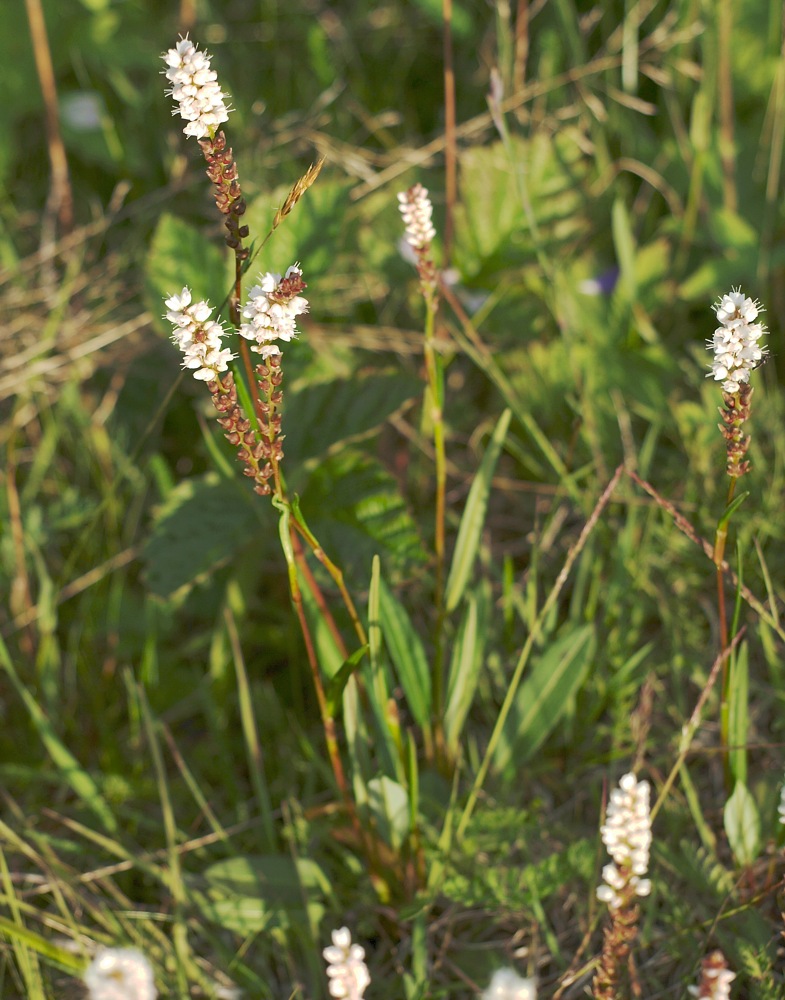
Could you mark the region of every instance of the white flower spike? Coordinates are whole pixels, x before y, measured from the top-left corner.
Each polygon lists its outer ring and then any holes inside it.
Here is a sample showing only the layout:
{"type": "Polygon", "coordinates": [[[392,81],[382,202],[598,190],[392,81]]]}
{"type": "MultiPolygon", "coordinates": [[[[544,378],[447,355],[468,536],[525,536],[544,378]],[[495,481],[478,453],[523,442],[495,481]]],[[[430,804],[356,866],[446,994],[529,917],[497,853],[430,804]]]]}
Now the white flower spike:
{"type": "Polygon", "coordinates": [[[405,225],[406,241],[417,251],[423,251],[427,249],[437,233],[432,222],[433,207],[426,188],[417,183],[405,192],[398,193],[399,208],[405,225]]]}
{"type": "Polygon", "coordinates": [[[212,381],[228,368],[228,363],[234,356],[229,348],[221,348],[221,338],[226,334],[221,325],[211,319],[212,309],[207,301],[193,303],[190,289],[184,287],[179,295],[174,295],[164,301],[167,309],[166,318],[174,327],[172,338],[183,353],[182,367],[193,370],[194,378],[201,381],[212,381]]]}
{"type": "Polygon", "coordinates": [[[723,381],[722,390],[731,395],[738,392],[742,384],[749,382],[751,372],[761,363],[767,352],[758,342],[767,332],[766,327],[756,321],[761,310],[760,303],[745,296],[738,287],[722,297],[713,308],[721,326],[716,329],[712,340],[707,341],[707,347],[714,352],[710,375],[717,381],[723,381]]]}
{"type": "Polygon", "coordinates": [[[167,64],[166,79],[173,85],[165,93],[170,94],[179,106],[173,110],[172,115],[179,114],[187,123],[183,130],[185,135],[201,139],[208,135],[212,138],[220,124],[228,120],[229,109],[224,101],[230,96],[222,91],[217,81],[217,74],[210,67],[210,57],[206,52],[198,50],[196,46],[187,36],[178,41],[175,48],[169,50],[162,57],[167,64]]]}
{"type": "Polygon", "coordinates": [[[243,337],[256,343],[250,349],[265,358],[282,352],[277,341],[289,342],[297,336],[296,317],[308,311],[308,301],[300,294],[306,287],[299,264],[294,264],[288,268],[284,277],[279,274],[269,272],[259,276],[258,284],[251,288],[242,315],[246,322],[241,325],[238,332],[243,337]]]}
{"type": "Polygon", "coordinates": [[[520,977],[514,970],[507,968],[495,971],[488,988],[482,993],[482,1000],[536,1000],[537,993],[534,979],[520,977]]]}
{"type": "Polygon", "coordinates": [[[631,772],[620,778],[619,787],[612,791],[604,825],[601,829],[602,840],[614,862],[603,867],[604,884],[597,889],[597,897],[612,909],[618,909],[625,901],[625,895],[648,896],[651,890],[651,881],[643,877],[648,870],[649,854],[652,839],[650,813],[650,789],[647,781],[639,781],[631,772]]]}
{"type": "Polygon", "coordinates": [[[84,981],[88,991],[89,1000],[155,1000],[157,995],[151,964],[140,951],[130,948],[111,948],[101,947],[97,951],[93,960],[84,974],[84,981]]]}
{"type": "Polygon", "coordinates": [[[362,1000],[365,990],[370,983],[370,975],[364,960],[365,956],[364,949],[351,941],[351,934],[348,928],[344,927],[331,932],[332,944],[323,950],[323,956],[327,964],[328,987],[330,995],[338,1000],[362,1000]]]}

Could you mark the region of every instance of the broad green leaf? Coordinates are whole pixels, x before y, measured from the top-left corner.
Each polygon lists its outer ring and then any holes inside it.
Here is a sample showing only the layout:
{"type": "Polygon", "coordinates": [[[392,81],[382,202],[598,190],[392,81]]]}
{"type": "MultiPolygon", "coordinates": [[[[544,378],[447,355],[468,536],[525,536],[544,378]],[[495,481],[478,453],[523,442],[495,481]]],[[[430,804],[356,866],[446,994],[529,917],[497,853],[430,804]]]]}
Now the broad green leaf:
{"type": "Polygon", "coordinates": [[[760,844],[760,818],[756,804],[746,785],[740,781],[736,781],[733,793],[726,803],[724,811],[724,827],[734,857],[739,865],[747,866],[753,863],[758,856],[760,844]]]}
{"type": "MultiPolygon", "coordinates": [[[[350,238],[350,228],[346,225],[350,207],[349,192],[352,185],[343,180],[332,180],[323,173],[304,194],[252,262],[245,283],[248,288],[255,282],[257,273],[268,271],[284,273],[288,267],[298,261],[302,261],[305,281],[309,283],[332,270],[340,247],[350,238]]],[[[258,245],[270,230],[276,211],[283,203],[298,177],[294,175],[289,182],[253,200],[249,205],[243,220],[249,227],[251,239],[258,245]]]]}
{"type": "Polygon", "coordinates": [[[454,643],[449,671],[445,719],[445,732],[448,747],[453,753],[457,751],[464,723],[473,702],[482,667],[487,633],[488,597],[486,588],[479,588],[477,594],[470,594],[466,602],[463,617],[454,643]]]}
{"type": "Polygon", "coordinates": [[[239,856],[210,866],[202,875],[207,884],[206,894],[197,894],[203,912],[209,919],[238,934],[252,934],[265,930],[285,929],[294,924],[309,925],[324,912],[324,903],[332,894],[329,882],[321,868],[310,859],[302,858],[295,861],[288,855],[239,856]],[[304,908],[303,901],[307,900],[308,913],[304,908]]]}
{"type": "Polygon", "coordinates": [[[388,845],[397,851],[408,837],[410,816],[409,797],[405,789],[399,784],[385,776],[368,781],[368,804],[380,834],[388,845]]]}
{"type": "MultiPolygon", "coordinates": [[[[203,233],[189,224],[169,214],[164,214],[158,222],[146,260],[145,279],[149,307],[154,317],[162,317],[165,311],[163,298],[178,294],[185,285],[191,289],[195,301],[207,299],[216,310],[220,307],[231,288],[225,277],[224,263],[225,253],[203,233]]],[[[168,324],[161,318],[159,327],[168,330],[168,324]]]]}
{"type": "Polygon", "coordinates": [[[455,610],[471,577],[481,534],[484,525],[493,474],[504,442],[511,418],[511,410],[506,409],[502,414],[490,439],[485,453],[472,483],[461,520],[457,539],[446,587],[445,605],[448,612],[455,610]]]}
{"type": "Polygon", "coordinates": [[[516,765],[530,758],[556,726],[583,682],[596,648],[596,640],[593,625],[583,625],[576,628],[571,628],[553,642],[543,653],[520,688],[505,726],[495,757],[495,765],[501,770],[513,761],[516,765]]]}
{"type": "Polygon", "coordinates": [[[346,448],[330,457],[313,470],[301,498],[301,504],[311,528],[330,557],[339,563],[349,576],[361,573],[375,555],[379,554],[389,571],[401,571],[422,563],[426,557],[417,527],[400,493],[397,482],[376,459],[370,458],[358,450],[346,448]]]}
{"type": "Polygon", "coordinates": [[[529,261],[535,249],[531,221],[537,225],[537,247],[554,247],[578,233],[584,226],[585,203],[581,196],[579,183],[587,173],[589,162],[583,155],[571,129],[565,128],[555,136],[540,132],[528,140],[513,138],[507,150],[501,142],[488,146],[474,146],[461,151],[459,162],[462,194],[461,204],[456,211],[456,263],[465,275],[475,275],[479,270],[496,271],[529,261]]]}
{"type": "Polygon", "coordinates": [[[349,380],[342,379],[316,384],[305,384],[293,389],[285,387],[283,421],[286,461],[289,466],[301,464],[309,459],[320,457],[337,444],[368,433],[378,427],[407,401],[419,395],[423,389],[419,380],[394,372],[370,375],[349,380]]]}
{"type": "Polygon", "coordinates": [[[415,721],[424,729],[430,729],[431,685],[430,673],[425,651],[406,611],[382,579],[380,590],[380,620],[385,643],[397,675],[405,693],[408,707],[415,721]]]}
{"type": "Polygon", "coordinates": [[[230,559],[242,543],[251,543],[258,535],[259,520],[254,509],[254,496],[245,493],[240,483],[224,480],[213,473],[202,478],[183,481],[170,494],[157,513],[152,531],[143,551],[147,582],[153,593],[160,597],[168,598],[188,590],[230,559]]]}

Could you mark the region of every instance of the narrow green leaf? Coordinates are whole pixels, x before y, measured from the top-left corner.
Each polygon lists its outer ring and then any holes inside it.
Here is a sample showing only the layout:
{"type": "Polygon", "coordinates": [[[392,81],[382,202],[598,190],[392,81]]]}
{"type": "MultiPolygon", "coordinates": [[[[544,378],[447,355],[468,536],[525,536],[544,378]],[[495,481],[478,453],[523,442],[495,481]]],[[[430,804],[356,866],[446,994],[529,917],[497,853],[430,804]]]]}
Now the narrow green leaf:
{"type": "Polygon", "coordinates": [[[424,649],[406,611],[393,595],[382,579],[380,593],[380,621],[387,649],[406,697],[408,706],[416,722],[425,730],[430,729],[431,689],[430,674],[424,649]]]}
{"type": "Polygon", "coordinates": [[[332,676],[326,690],[327,709],[330,716],[335,717],[339,710],[344,690],[350,679],[358,669],[368,651],[368,645],[359,648],[347,658],[337,672],[332,676]]]}
{"type": "Polygon", "coordinates": [[[517,764],[530,758],[558,723],[584,679],[596,646],[594,629],[591,624],[569,630],[552,643],[536,663],[530,675],[521,686],[507,721],[495,757],[496,766],[501,769],[507,766],[513,758],[517,764]]]}
{"type": "Polygon", "coordinates": [[[486,514],[492,478],[506,435],[512,415],[510,409],[504,410],[489,441],[487,448],[473,481],[462,516],[446,589],[445,605],[448,612],[455,610],[470,579],[486,514]]]}
{"type": "Polygon", "coordinates": [[[387,844],[395,850],[399,849],[408,837],[410,820],[409,797],[404,787],[387,777],[383,776],[368,782],[369,806],[375,820],[379,832],[387,844]]]}
{"type": "Polygon", "coordinates": [[[746,786],[747,778],[747,751],[746,747],[749,721],[748,708],[749,679],[748,672],[748,648],[746,643],[742,643],[731,661],[728,690],[729,718],[729,763],[732,774],[736,782],[746,786]]]}
{"type": "Polygon", "coordinates": [[[724,826],[733,855],[739,865],[747,866],[757,859],[760,843],[760,818],[755,801],[744,783],[737,780],[732,794],[725,805],[724,814],[724,826]]]}
{"type": "Polygon", "coordinates": [[[620,286],[628,302],[634,302],[636,297],[635,244],[629,214],[622,198],[618,196],[614,201],[612,208],[612,231],[617,260],[620,266],[621,276],[620,286]]]}
{"type": "Polygon", "coordinates": [[[486,625],[488,605],[486,590],[481,589],[478,595],[469,594],[461,623],[454,643],[448,678],[447,702],[445,712],[445,731],[448,747],[453,753],[457,751],[463,726],[474,698],[482,666],[487,632],[486,625]]]}

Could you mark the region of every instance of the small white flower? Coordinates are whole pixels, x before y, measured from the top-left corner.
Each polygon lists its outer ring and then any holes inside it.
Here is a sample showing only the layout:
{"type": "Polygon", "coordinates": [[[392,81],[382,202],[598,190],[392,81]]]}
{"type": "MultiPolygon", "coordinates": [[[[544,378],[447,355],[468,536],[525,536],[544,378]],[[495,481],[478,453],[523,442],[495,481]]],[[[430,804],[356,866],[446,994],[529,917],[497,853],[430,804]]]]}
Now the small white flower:
{"type": "Polygon", "coordinates": [[[148,960],[140,951],[130,948],[109,948],[101,947],[97,951],[93,960],[84,974],[84,981],[88,991],[89,1000],[154,1000],[157,996],[152,969],[148,960]]]}
{"type": "Polygon", "coordinates": [[[399,208],[404,222],[407,242],[417,251],[425,250],[437,234],[432,222],[432,204],[428,196],[428,190],[418,183],[405,191],[398,194],[399,208]]]}
{"type": "Polygon", "coordinates": [[[482,995],[482,1000],[536,1000],[537,994],[535,980],[528,978],[522,978],[513,969],[500,969],[495,972],[489,985],[482,995]]]}
{"type": "Polygon", "coordinates": [[[229,109],[224,102],[229,95],[222,91],[217,81],[217,75],[210,67],[210,56],[196,47],[187,36],[179,40],[175,48],[171,49],[162,57],[168,66],[165,76],[172,85],[166,92],[179,104],[171,113],[179,114],[187,123],[183,131],[188,136],[202,138],[208,135],[212,137],[220,124],[228,120],[229,109]]]}
{"type": "Polygon", "coordinates": [[[284,277],[279,274],[269,272],[259,276],[258,284],[251,289],[241,315],[247,321],[241,325],[238,332],[243,337],[256,343],[251,349],[265,358],[281,351],[276,341],[289,342],[297,336],[296,317],[308,311],[308,300],[299,294],[306,286],[298,263],[289,267],[284,277]]]}
{"type": "Polygon", "coordinates": [[[363,948],[356,944],[352,944],[350,931],[345,926],[332,932],[332,944],[323,950],[323,956],[327,964],[328,987],[330,995],[338,1000],[361,1000],[367,987],[370,983],[370,975],[364,960],[365,956],[363,948]]]}
{"type": "Polygon", "coordinates": [[[718,949],[703,960],[702,965],[700,985],[692,985],[688,987],[688,992],[699,1000],[730,1000],[730,985],[737,975],[727,968],[727,964],[723,954],[718,949]]]}
{"type": "Polygon", "coordinates": [[[628,773],[622,777],[617,788],[611,792],[605,823],[601,828],[601,837],[614,862],[603,867],[603,884],[597,890],[597,897],[612,909],[616,909],[624,903],[624,898],[631,889],[634,895],[644,897],[651,893],[651,881],[643,877],[648,869],[650,848],[652,839],[650,815],[650,789],[647,781],[638,781],[634,774],[628,773]]]}
{"type": "Polygon", "coordinates": [[[778,808],[779,821],[781,824],[785,824],[785,783],[781,790],[779,803],[778,808]]]}
{"type": "Polygon", "coordinates": [[[739,288],[721,298],[714,308],[718,321],[723,325],[716,329],[713,338],[705,343],[714,354],[709,375],[717,381],[723,382],[722,388],[725,393],[734,394],[738,392],[742,384],[749,383],[750,375],[767,353],[766,348],[759,345],[758,340],[768,332],[763,324],[755,322],[761,309],[759,302],[744,296],[739,288]]]}
{"type": "Polygon", "coordinates": [[[185,286],[179,295],[174,295],[165,300],[166,318],[174,326],[172,338],[183,354],[182,367],[193,370],[196,380],[211,381],[228,368],[228,363],[234,356],[229,348],[221,348],[221,338],[226,334],[222,326],[211,319],[212,309],[207,301],[192,303],[191,291],[185,286]]]}

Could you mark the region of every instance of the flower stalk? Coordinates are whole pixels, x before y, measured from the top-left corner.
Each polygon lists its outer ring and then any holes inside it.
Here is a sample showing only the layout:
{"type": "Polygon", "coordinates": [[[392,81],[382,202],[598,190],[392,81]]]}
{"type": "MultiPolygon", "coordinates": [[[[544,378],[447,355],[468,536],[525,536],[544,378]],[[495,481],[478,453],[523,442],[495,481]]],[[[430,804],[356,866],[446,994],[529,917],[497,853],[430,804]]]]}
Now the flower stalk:
{"type": "MultiPolygon", "coordinates": [[[[713,551],[713,559],[716,569],[720,647],[723,652],[728,647],[728,627],[724,581],[722,569],[730,518],[745,496],[734,499],[737,481],[750,470],[750,461],[745,457],[751,440],[744,428],[750,416],[753,389],[750,383],[750,375],[765,359],[768,350],[759,343],[767,331],[765,326],[757,321],[761,308],[760,303],[744,295],[739,287],[721,297],[713,308],[719,324],[707,346],[713,353],[709,376],[722,383],[723,407],[718,410],[722,420],[719,429],[726,443],[726,471],[729,478],[726,509],[717,526],[713,551]]],[[[730,669],[728,657],[723,664],[720,716],[721,742],[726,773],[726,782],[730,784],[728,751],[730,720],[729,695],[730,669]]]]}
{"type": "Polygon", "coordinates": [[[399,208],[405,227],[405,239],[414,252],[421,290],[426,308],[424,339],[424,357],[426,377],[425,416],[432,429],[436,486],[434,536],[435,570],[435,601],[436,617],[432,690],[432,720],[436,753],[442,759],[446,753],[443,725],[445,696],[443,631],[445,614],[444,601],[446,499],[446,454],[443,412],[444,395],[442,362],[435,345],[435,322],[439,304],[438,289],[438,272],[433,258],[432,243],[436,233],[432,220],[433,208],[426,188],[418,183],[398,194],[399,208]]]}
{"type": "Polygon", "coordinates": [[[602,839],[613,861],[603,868],[603,883],[597,890],[597,898],[609,905],[610,919],[604,930],[603,946],[592,985],[592,994],[595,1000],[617,1000],[626,995],[621,987],[624,971],[632,957],[632,947],[636,938],[639,918],[638,899],[650,894],[651,882],[646,876],[651,842],[650,791],[648,781],[638,781],[634,774],[628,773],[621,778],[618,787],[612,791],[604,825],[601,829],[602,839]]]}

